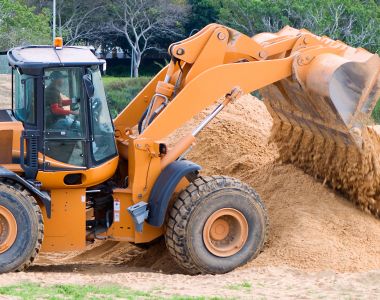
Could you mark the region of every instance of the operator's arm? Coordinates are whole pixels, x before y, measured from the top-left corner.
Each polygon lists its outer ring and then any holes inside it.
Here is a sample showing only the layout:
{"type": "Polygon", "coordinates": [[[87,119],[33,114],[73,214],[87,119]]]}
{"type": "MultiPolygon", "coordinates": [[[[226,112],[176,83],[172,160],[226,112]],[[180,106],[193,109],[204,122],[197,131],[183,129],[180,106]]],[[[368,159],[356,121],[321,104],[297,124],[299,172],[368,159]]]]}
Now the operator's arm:
{"type": "Polygon", "coordinates": [[[55,103],[51,104],[51,110],[53,114],[58,115],[71,115],[69,114],[77,115],[80,113],[77,111],[70,110],[64,109],[64,106],[68,106],[72,104],[72,100],[67,98],[67,96],[65,96],[62,94],[60,94],[60,98],[58,102],[59,103],[55,103]]]}
{"type": "Polygon", "coordinates": [[[79,113],[80,112],[76,111],[67,110],[62,107],[57,103],[54,103],[50,105],[51,109],[51,110],[54,115],[68,115],[72,114],[74,115],[78,115],[79,113]]]}
{"type": "Polygon", "coordinates": [[[72,104],[72,100],[70,99],[66,96],[60,93],[60,103],[59,101],[60,106],[68,106],[72,104]]]}
{"type": "Polygon", "coordinates": [[[68,99],[63,99],[61,100],[62,106],[68,106],[72,104],[72,100],[68,99]]]}

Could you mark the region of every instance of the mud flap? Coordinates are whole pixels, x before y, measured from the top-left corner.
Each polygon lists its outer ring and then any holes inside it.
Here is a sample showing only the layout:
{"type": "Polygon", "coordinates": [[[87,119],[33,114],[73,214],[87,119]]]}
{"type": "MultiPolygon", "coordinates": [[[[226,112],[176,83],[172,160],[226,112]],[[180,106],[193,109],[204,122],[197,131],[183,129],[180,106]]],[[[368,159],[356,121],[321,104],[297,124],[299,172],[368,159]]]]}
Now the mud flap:
{"type": "Polygon", "coordinates": [[[49,219],[51,216],[51,200],[50,196],[46,193],[43,192],[38,189],[33,185],[26,180],[19,176],[15,173],[3,167],[0,167],[0,178],[8,178],[20,184],[26,189],[34,196],[41,200],[46,210],[46,215],[49,219]]]}
{"type": "Polygon", "coordinates": [[[201,168],[200,166],[190,161],[183,160],[173,162],[166,167],[162,172],[156,181],[149,198],[149,215],[147,221],[150,225],[158,227],[162,226],[164,222],[169,202],[174,191],[177,186],[182,179],[184,177],[195,172],[198,172],[201,168]]]}

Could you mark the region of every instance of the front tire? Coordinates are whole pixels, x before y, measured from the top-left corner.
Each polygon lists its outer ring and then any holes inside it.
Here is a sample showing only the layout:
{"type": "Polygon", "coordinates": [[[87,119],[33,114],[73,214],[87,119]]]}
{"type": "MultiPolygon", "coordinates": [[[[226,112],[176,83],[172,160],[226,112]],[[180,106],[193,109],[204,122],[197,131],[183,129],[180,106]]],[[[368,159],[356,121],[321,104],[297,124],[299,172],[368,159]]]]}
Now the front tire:
{"type": "Polygon", "coordinates": [[[265,207],[256,192],[250,187],[236,179],[219,176],[199,177],[186,188],[177,198],[169,215],[165,238],[169,251],[182,268],[193,274],[203,273],[220,274],[228,272],[254,259],[262,250],[266,240],[268,225],[268,219],[265,207]]]}
{"type": "Polygon", "coordinates": [[[39,206],[35,199],[23,187],[16,183],[10,182],[1,182],[0,185],[0,273],[16,271],[22,271],[29,267],[36,257],[41,247],[44,229],[42,214],[39,206]]]}

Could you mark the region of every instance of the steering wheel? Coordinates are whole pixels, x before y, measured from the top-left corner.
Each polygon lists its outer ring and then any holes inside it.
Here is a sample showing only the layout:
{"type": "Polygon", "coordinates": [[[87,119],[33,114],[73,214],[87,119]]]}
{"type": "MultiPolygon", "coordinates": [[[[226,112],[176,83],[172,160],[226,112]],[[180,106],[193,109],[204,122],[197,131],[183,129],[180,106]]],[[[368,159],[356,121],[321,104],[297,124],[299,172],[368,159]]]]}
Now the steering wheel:
{"type": "MultiPolygon", "coordinates": [[[[70,130],[75,131],[79,130],[80,124],[80,120],[79,122],[80,117],[79,113],[78,115],[71,114],[70,116],[72,117],[73,121],[70,126],[70,130]]],[[[79,108],[76,110],[73,111],[78,111],[78,112],[80,111],[79,108]]]]}

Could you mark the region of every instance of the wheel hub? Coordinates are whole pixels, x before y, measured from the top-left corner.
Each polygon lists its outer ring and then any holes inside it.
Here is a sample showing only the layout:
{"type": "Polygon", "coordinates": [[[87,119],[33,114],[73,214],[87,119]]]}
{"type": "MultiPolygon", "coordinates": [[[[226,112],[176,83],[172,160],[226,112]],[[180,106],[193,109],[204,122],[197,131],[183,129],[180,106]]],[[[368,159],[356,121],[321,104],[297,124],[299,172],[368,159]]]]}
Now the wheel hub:
{"type": "Polygon", "coordinates": [[[248,222],[242,213],[235,209],[231,208],[223,208],[213,213],[206,221],[203,232],[203,238],[206,248],[213,254],[220,257],[226,257],[234,255],[242,249],[246,242],[248,237],[248,222]]]}
{"type": "Polygon", "coordinates": [[[211,226],[210,231],[210,235],[213,240],[217,240],[218,241],[222,240],[226,238],[230,230],[230,229],[229,225],[227,221],[221,218],[218,218],[211,226]]]}
{"type": "Polygon", "coordinates": [[[12,213],[6,208],[2,206],[0,206],[0,254],[5,252],[6,251],[12,246],[16,239],[17,233],[17,223],[12,213]]]}

